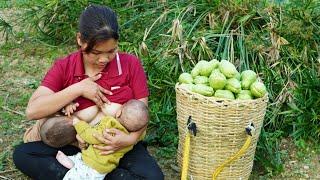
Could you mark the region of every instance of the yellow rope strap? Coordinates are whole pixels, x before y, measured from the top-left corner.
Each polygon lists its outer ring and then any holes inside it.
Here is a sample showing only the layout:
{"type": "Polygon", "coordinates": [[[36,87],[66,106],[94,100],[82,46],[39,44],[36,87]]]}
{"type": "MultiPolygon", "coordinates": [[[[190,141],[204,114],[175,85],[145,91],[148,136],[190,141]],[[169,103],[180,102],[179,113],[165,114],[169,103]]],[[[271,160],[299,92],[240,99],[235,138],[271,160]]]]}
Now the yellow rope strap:
{"type": "MultiPolygon", "coordinates": [[[[196,128],[194,122],[192,125],[191,117],[189,117],[188,123],[187,127],[188,127],[186,134],[184,146],[183,156],[182,171],[181,176],[181,180],[187,180],[188,168],[189,164],[190,144],[191,137],[190,133],[193,132],[195,136],[196,130],[196,128]],[[190,132],[188,130],[188,129],[192,131],[190,132]]],[[[217,177],[221,172],[224,168],[226,166],[243,155],[247,150],[250,146],[252,139],[252,133],[255,131],[254,126],[252,123],[246,128],[247,136],[247,137],[246,141],[240,150],[234,155],[225,161],[224,161],[222,165],[221,165],[216,169],[212,175],[213,179],[214,180],[216,180],[217,177]]]]}
{"type": "Polygon", "coordinates": [[[247,150],[250,146],[251,140],[252,142],[252,137],[251,135],[247,135],[247,138],[245,143],[239,151],[234,155],[225,161],[224,160],[223,164],[218,167],[214,172],[212,176],[213,176],[213,180],[216,180],[217,177],[224,168],[225,166],[229,164],[233,161],[242,156],[247,150]]]}
{"type": "Polygon", "coordinates": [[[188,131],[186,134],[184,146],[183,157],[182,172],[181,176],[181,180],[187,180],[187,176],[188,172],[187,174],[189,164],[189,160],[190,144],[190,134],[188,131]]]}

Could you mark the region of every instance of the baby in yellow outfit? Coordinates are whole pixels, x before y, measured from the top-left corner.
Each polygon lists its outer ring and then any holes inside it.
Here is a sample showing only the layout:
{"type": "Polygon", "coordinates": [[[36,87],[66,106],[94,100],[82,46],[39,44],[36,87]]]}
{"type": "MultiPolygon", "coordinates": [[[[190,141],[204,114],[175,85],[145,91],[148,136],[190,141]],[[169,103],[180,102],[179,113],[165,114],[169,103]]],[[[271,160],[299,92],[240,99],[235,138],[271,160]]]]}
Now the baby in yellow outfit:
{"type": "Polygon", "coordinates": [[[146,105],[142,102],[138,100],[130,100],[122,106],[116,113],[116,119],[111,116],[106,116],[101,119],[96,125],[92,126],[88,124],[88,122],[80,120],[76,115],[72,117],[74,126],[78,134],[85,142],[89,144],[88,148],[77,154],[72,156],[67,156],[60,151],[58,153],[56,157],[59,162],[65,167],[70,169],[64,177],[64,179],[104,179],[105,175],[110,172],[117,167],[119,160],[123,157],[125,153],[131,150],[134,146],[129,146],[125,148],[119,150],[111,154],[107,155],[100,155],[100,150],[94,148],[93,145],[105,145],[96,139],[92,134],[102,134],[106,128],[115,128],[120,130],[126,133],[137,131],[143,128],[147,125],[149,117],[148,116],[148,109],[146,105]]]}

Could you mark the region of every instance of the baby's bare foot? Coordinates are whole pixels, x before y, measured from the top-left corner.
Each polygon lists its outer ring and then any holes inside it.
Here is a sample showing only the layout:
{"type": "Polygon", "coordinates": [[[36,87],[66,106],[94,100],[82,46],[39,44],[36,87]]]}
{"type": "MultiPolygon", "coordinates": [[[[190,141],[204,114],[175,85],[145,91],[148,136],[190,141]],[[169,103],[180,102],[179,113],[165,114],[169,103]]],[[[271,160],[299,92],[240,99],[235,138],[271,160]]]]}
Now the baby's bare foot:
{"type": "Polygon", "coordinates": [[[63,152],[59,151],[58,152],[56,156],[56,158],[60,164],[61,164],[65,167],[69,169],[71,169],[74,165],[73,161],[66,156],[63,152]]]}

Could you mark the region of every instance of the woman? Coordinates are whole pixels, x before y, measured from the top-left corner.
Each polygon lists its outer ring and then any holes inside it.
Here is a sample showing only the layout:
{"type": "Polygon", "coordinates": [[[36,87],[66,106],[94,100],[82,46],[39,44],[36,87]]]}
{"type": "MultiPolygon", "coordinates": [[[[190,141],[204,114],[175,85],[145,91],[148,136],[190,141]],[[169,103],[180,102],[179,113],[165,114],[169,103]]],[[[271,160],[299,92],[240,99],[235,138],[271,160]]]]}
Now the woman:
{"type": "MultiPolygon", "coordinates": [[[[131,99],[137,99],[143,102],[147,105],[149,92],[147,86],[146,77],[140,62],[135,56],[124,53],[118,53],[118,39],[119,39],[117,18],[115,13],[109,7],[94,5],[89,5],[82,13],[80,17],[79,28],[80,33],[77,33],[77,42],[80,50],[64,58],[57,60],[51,69],[47,73],[38,89],[34,92],[29,101],[26,111],[27,119],[39,119],[49,117],[37,124],[39,128],[42,128],[41,124],[47,122],[54,122],[63,119],[67,121],[66,117],[50,117],[59,111],[68,104],[76,101],[79,105],[76,110],[81,110],[94,105],[101,106],[105,103],[113,102],[122,104],[131,99]]],[[[130,151],[121,159],[118,167],[106,176],[107,180],[118,179],[163,179],[163,175],[155,160],[151,157],[142,143],[137,141],[145,129],[127,135],[123,132],[112,129],[106,129],[103,137],[96,138],[107,146],[96,146],[96,148],[102,150],[104,154],[109,154],[130,145],[134,145],[134,148],[130,151]],[[115,136],[108,135],[111,131],[115,136]]],[[[13,159],[17,168],[27,175],[35,179],[62,179],[68,169],[59,164],[55,157],[59,150],[63,152],[67,155],[72,155],[78,153],[79,149],[73,146],[67,145],[62,147],[56,148],[49,146],[41,141],[23,143],[16,148],[13,154],[13,159]]]]}

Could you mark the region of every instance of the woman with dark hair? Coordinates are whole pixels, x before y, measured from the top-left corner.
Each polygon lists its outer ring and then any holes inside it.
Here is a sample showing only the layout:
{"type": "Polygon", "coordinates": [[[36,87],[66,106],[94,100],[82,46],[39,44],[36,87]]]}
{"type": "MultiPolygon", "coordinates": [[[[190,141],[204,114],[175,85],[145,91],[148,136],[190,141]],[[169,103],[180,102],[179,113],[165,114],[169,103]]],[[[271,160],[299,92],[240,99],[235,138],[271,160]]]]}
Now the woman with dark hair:
{"type": "MultiPolygon", "coordinates": [[[[101,107],[106,104],[123,104],[131,99],[136,99],[141,101],[148,105],[148,98],[149,94],[146,77],[143,68],[139,59],[133,55],[118,52],[119,29],[116,15],[112,9],[104,6],[90,5],[81,13],[77,37],[78,51],[71,54],[64,58],[58,59],[44,77],[41,84],[31,97],[26,110],[27,119],[37,119],[36,124],[26,131],[24,138],[25,143],[17,146],[13,154],[13,159],[17,168],[30,177],[34,179],[62,179],[68,170],[57,161],[55,157],[58,151],[62,151],[65,155],[73,155],[81,151],[78,147],[70,145],[75,139],[75,132],[72,125],[72,121],[66,116],[56,115],[64,107],[71,103],[77,104],[73,111],[89,109],[93,106],[101,107]],[[61,131],[67,127],[68,131],[65,130],[61,131]],[[60,129],[59,126],[65,127],[60,129]]],[[[95,146],[104,154],[109,154],[128,146],[134,145],[133,149],[130,151],[121,159],[117,168],[107,175],[105,179],[111,180],[120,179],[146,179],[159,180],[164,179],[162,172],[155,160],[148,152],[145,146],[139,139],[146,129],[146,127],[141,130],[127,134],[115,129],[106,129],[102,136],[96,136],[97,140],[101,141],[106,146],[95,146]]],[[[101,109],[97,107],[97,111],[87,112],[93,118],[99,114],[101,109]]],[[[82,139],[77,137],[79,143],[79,147],[83,147],[84,143],[82,139]]]]}

